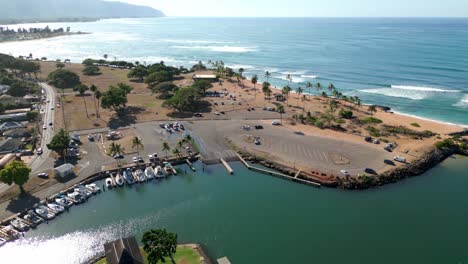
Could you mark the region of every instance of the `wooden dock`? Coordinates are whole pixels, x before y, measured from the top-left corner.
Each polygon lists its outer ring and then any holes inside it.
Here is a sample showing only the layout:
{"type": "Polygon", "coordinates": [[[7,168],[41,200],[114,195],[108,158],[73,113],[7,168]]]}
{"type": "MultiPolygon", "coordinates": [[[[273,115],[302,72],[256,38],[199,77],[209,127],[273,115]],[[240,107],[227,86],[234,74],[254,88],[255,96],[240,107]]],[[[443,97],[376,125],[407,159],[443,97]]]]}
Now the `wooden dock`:
{"type": "Polygon", "coordinates": [[[231,263],[227,257],[224,257],[217,259],[218,264],[231,264],[231,263]]]}
{"type": "Polygon", "coordinates": [[[233,174],[234,172],[234,171],[226,161],[222,158],[220,160],[227,170],[229,174],[233,174]]]}
{"type": "Polygon", "coordinates": [[[240,154],[236,153],[236,154],[241,162],[250,170],[265,174],[266,174],[290,180],[309,185],[316,187],[321,187],[321,184],[319,183],[314,182],[305,180],[298,178],[298,177],[302,171],[298,171],[295,175],[295,177],[292,177],[288,175],[278,172],[265,169],[252,166],[245,161],[240,154]]]}

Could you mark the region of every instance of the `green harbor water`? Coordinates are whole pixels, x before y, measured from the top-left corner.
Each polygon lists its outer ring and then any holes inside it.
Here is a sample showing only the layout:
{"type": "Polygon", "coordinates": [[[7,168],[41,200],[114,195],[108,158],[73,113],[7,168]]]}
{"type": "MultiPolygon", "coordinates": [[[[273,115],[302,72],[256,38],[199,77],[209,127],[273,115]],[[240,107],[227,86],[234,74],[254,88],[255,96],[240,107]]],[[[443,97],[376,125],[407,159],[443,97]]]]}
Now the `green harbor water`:
{"type": "Polygon", "coordinates": [[[27,233],[26,238],[0,247],[0,263],[82,263],[103,252],[103,243],[123,236],[136,235],[139,240],[143,232],[151,228],[165,228],[178,234],[179,242],[201,243],[212,258],[228,256],[232,263],[422,263],[468,263],[468,158],[457,157],[449,159],[424,175],[380,188],[364,191],[346,191],[324,188],[320,189],[248,171],[239,163],[232,163],[235,174],[229,176],[221,165],[210,166],[203,172],[199,163],[195,174],[182,165],[181,170],[187,170],[187,175],[172,176],[165,180],[107,191],[90,199],[87,203],[72,208],[49,223],[27,233]]]}

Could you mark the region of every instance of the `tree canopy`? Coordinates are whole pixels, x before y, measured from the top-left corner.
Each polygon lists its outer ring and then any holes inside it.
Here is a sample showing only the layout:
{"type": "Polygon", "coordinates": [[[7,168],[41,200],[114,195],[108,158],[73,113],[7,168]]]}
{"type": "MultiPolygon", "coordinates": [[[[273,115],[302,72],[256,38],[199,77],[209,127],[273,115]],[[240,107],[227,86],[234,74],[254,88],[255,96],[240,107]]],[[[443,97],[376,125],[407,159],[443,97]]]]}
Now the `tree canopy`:
{"type": "Polygon", "coordinates": [[[80,80],[79,76],[75,73],[69,70],[65,69],[59,69],[55,71],[54,71],[49,74],[47,79],[49,83],[53,85],[58,88],[72,88],[81,83],[80,80]]]}
{"type": "Polygon", "coordinates": [[[135,78],[139,80],[141,82],[143,82],[144,78],[148,75],[148,71],[145,66],[139,65],[131,70],[127,75],[128,78],[135,78]]]}
{"type": "Polygon", "coordinates": [[[152,229],[154,230],[146,231],[143,235],[142,242],[144,251],[148,253],[147,259],[149,264],[156,264],[159,262],[165,263],[165,258],[169,257],[174,264],[175,262],[172,256],[176,253],[177,245],[177,234],[168,232],[164,229],[152,229]]]}
{"type": "Polygon", "coordinates": [[[105,109],[114,110],[119,116],[123,115],[126,105],[128,101],[127,94],[130,93],[133,88],[120,82],[117,86],[110,86],[108,91],[103,93],[101,99],[101,106],[105,109]]]}
{"type": "Polygon", "coordinates": [[[23,186],[28,180],[31,169],[27,166],[21,161],[14,160],[5,166],[5,168],[0,171],[0,181],[4,183],[9,185],[14,184],[12,183],[17,184],[22,192],[24,191],[23,186]]]}
{"type": "Polygon", "coordinates": [[[195,109],[197,101],[201,98],[201,95],[200,90],[194,87],[187,87],[177,90],[177,91],[174,95],[163,103],[163,106],[174,108],[176,110],[180,112],[189,111],[191,111],[195,109]]]}
{"type": "Polygon", "coordinates": [[[68,134],[64,129],[60,129],[54,136],[49,144],[48,143],[46,147],[64,157],[69,146],[70,140],[70,138],[68,134]]]}
{"type": "Polygon", "coordinates": [[[100,75],[101,73],[100,68],[96,66],[86,66],[82,71],[83,74],[86,75],[91,76],[100,75]]]}

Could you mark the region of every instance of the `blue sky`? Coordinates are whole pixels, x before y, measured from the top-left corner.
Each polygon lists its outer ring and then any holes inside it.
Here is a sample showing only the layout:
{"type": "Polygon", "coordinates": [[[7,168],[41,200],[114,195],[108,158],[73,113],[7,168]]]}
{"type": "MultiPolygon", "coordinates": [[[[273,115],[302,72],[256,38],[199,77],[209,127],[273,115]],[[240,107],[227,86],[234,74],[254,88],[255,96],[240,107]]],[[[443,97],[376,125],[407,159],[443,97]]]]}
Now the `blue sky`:
{"type": "Polygon", "coordinates": [[[120,0],[119,1],[143,5],[151,6],[164,12],[169,16],[209,16],[252,17],[468,17],[468,0],[228,0],[120,0]]]}

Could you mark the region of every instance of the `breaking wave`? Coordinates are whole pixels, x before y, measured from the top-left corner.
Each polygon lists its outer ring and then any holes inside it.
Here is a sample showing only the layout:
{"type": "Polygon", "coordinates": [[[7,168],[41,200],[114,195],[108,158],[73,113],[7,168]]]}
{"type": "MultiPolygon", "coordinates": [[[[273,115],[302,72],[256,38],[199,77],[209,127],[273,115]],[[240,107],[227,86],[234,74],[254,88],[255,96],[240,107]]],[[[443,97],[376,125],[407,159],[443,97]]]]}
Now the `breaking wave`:
{"type": "Polygon", "coordinates": [[[257,50],[251,47],[235,46],[173,46],[173,48],[183,49],[200,50],[207,50],[215,52],[237,53],[242,53],[253,52],[257,50]]]}
{"type": "Polygon", "coordinates": [[[382,88],[368,89],[364,89],[358,90],[361,92],[375,94],[386,95],[384,96],[394,97],[405,98],[413,100],[421,100],[429,97],[434,96],[438,93],[457,93],[461,91],[457,90],[453,90],[437,88],[420,86],[411,86],[395,85],[390,86],[392,87],[382,88]]]}
{"type": "Polygon", "coordinates": [[[454,106],[464,108],[468,108],[468,94],[465,94],[463,98],[458,102],[453,105],[454,106]]]}

